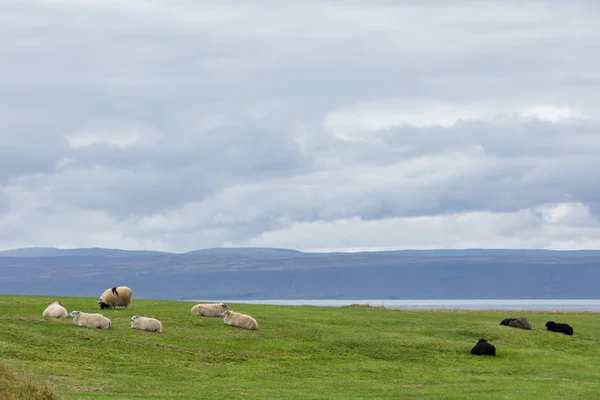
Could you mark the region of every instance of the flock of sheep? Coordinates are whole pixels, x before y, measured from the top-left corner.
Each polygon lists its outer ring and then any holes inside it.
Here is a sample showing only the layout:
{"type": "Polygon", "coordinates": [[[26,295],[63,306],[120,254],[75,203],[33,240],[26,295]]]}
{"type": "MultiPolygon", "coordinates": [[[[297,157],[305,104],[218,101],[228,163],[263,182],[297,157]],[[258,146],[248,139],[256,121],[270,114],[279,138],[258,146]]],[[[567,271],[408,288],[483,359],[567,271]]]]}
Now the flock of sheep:
{"type": "MultiPolygon", "coordinates": [[[[476,355],[487,355],[496,356],[496,348],[485,339],[481,338],[471,350],[471,354],[476,355]]],[[[499,324],[501,325],[528,330],[532,330],[532,324],[525,318],[522,317],[518,318],[506,318],[499,324]]],[[[548,321],[545,325],[548,331],[563,333],[567,335],[573,335],[574,331],[570,325],[561,323],[557,323],[553,321],[548,321]]]]}
{"type": "MultiPolygon", "coordinates": [[[[191,308],[191,315],[201,316],[222,317],[225,324],[246,329],[253,330],[258,329],[258,323],[254,318],[248,315],[234,312],[224,303],[207,304],[198,304],[191,308]]],[[[41,314],[45,318],[73,318],[74,324],[83,327],[91,328],[108,329],[111,327],[111,320],[100,313],[88,313],[77,311],[68,312],[59,301],[51,303],[41,314]]],[[[120,286],[106,289],[98,299],[98,303],[101,309],[116,309],[117,306],[124,306],[126,310],[131,302],[132,294],[131,289],[125,286],[120,286]]],[[[130,320],[132,329],[154,332],[162,332],[162,323],[158,319],[134,315],[130,320]]]]}
{"type": "MultiPolygon", "coordinates": [[[[258,323],[254,318],[248,315],[234,312],[224,303],[214,303],[204,304],[200,303],[193,306],[190,311],[193,316],[222,317],[225,324],[251,330],[258,329],[258,323]]],[[[42,314],[44,318],[64,318],[71,317],[76,325],[89,328],[110,329],[112,320],[98,313],[86,313],[79,311],[68,312],[58,301],[49,305],[42,314]]],[[[118,306],[124,306],[126,310],[131,302],[132,290],[125,285],[106,289],[98,299],[98,303],[101,309],[114,309],[118,306]]],[[[154,332],[162,332],[162,324],[158,319],[134,315],[130,320],[132,329],[154,332]]],[[[471,350],[471,354],[496,356],[496,348],[482,337],[471,350]]],[[[525,318],[506,318],[500,324],[506,326],[522,329],[531,330],[533,325],[525,318]]],[[[570,325],[551,321],[545,324],[546,328],[550,331],[573,335],[573,329],[570,325]]]]}

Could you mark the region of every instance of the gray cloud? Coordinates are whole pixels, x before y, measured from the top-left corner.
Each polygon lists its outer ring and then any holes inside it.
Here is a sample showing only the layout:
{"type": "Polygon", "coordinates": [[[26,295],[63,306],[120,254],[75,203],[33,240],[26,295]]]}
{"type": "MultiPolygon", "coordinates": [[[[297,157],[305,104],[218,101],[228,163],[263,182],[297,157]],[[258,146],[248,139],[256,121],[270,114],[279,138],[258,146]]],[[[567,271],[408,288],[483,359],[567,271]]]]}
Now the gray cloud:
{"type": "MultiPolygon", "coordinates": [[[[293,247],[344,248],[343,221],[354,221],[347,226],[372,232],[374,240],[349,232],[348,246],[362,247],[401,246],[403,237],[392,242],[375,227],[406,226],[413,217],[442,215],[449,231],[460,226],[467,236],[470,229],[451,216],[472,215],[472,226],[498,220],[498,215],[513,215],[515,224],[493,230],[489,239],[544,233],[528,222],[540,207],[563,203],[593,220],[600,212],[595,186],[598,180],[600,140],[597,99],[600,74],[598,7],[587,1],[564,3],[530,2],[517,8],[511,2],[354,2],[310,1],[291,5],[273,1],[216,3],[199,1],[165,2],[87,2],[35,0],[0,5],[0,58],[6,61],[0,64],[0,170],[0,235],[8,246],[36,245],[138,247],[181,250],[227,244],[288,243],[293,247]]],[[[556,238],[502,243],[538,246],[575,245],[595,235],[564,228],[556,238]]],[[[438,228],[426,218],[419,228],[431,233],[438,228]]],[[[453,245],[432,234],[434,244],[453,245]]],[[[472,243],[453,235],[456,245],[472,243]]]]}

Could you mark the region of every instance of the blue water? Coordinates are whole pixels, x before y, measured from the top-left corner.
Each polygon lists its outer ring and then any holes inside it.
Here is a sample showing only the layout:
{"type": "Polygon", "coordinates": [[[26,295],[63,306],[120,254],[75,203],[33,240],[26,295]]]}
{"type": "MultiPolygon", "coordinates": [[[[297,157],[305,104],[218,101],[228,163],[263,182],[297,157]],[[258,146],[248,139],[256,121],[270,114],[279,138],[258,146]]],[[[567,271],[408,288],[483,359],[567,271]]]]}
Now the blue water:
{"type": "MultiPolygon", "coordinates": [[[[504,300],[392,300],[268,300],[224,300],[217,300],[227,303],[260,304],[297,306],[306,305],[315,306],[338,307],[353,304],[367,304],[373,306],[382,306],[387,308],[402,309],[451,310],[504,310],[527,311],[583,311],[600,312],[600,299],[582,300],[538,300],[534,299],[504,300]]],[[[191,300],[195,302],[217,302],[214,300],[191,300]]]]}

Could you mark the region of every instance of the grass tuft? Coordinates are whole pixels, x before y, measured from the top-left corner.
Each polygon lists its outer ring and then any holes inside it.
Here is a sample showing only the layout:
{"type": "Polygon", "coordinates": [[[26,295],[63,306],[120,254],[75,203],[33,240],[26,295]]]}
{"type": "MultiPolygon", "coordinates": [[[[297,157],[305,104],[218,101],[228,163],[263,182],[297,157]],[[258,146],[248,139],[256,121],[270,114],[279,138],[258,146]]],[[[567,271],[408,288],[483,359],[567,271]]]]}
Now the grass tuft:
{"type": "Polygon", "coordinates": [[[0,398],[4,400],[59,400],[58,395],[45,383],[37,381],[33,379],[25,374],[18,374],[11,372],[6,365],[0,364],[0,398]]]}

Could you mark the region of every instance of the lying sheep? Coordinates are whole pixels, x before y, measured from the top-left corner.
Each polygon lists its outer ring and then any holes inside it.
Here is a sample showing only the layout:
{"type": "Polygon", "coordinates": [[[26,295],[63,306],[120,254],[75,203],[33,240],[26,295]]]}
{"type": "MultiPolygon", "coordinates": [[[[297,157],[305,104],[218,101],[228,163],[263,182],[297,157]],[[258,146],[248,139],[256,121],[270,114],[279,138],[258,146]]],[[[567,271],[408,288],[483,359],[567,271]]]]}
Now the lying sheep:
{"type": "Polygon", "coordinates": [[[191,308],[191,314],[199,316],[220,317],[223,312],[229,310],[229,307],[224,303],[203,304],[197,304],[191,308]]]}
{"type": "Polygon", "coordinates": [[[546,326],[548,331],[563,333],[567,335],[573,335],[574,331],[572,327],[570,325],[562,323],[557,323],[553,321],[549,321],[544,325],[546,326]]]}
{"type": "Polygon", "coordinates": [[[113,308],[116,309],[116,306],[125,306],[126,310],[131,302],[132,292],[130,288],[125,286],[120,286],[107,289],[106,289],[98,299],[98,303],[101,309],[109,309],[113,308]]]}
{"type": "Polygon", "coordinates": [[[248,315],[235,312],[230,310],[226,310],[220,314],[224,319],[224,323],[228,325],[239,327],[247,329],[254,330],[258,328],[257,321],[252,317],[248,315]]]}
{"type": "Polygon", "coordinates": [[[487,342],[487,340],[482,338],[478,340],[477,344],[472,348],[471,353],[473,355],[487,355],[496,356],[496,350],[495,346],[492,345],[487,342]]]}
{"type": "Polygon", "coordinates": [[[501,325],[517,328],[521,329],[530,330],[532,329],[532,324],[526,318],[522,317],[518,318],[507,318],[503,320],[500,324],[501,325]]]}
{"type": "Polygon", "coordinates": [[[45,318],[66,318],[68,315],[67,309],[63,307],[61,302],[57,301],[55,301],[46,308],[43,312],[42,316],[45,318]]]}
{"type": "Polygon", "coordinates": [[[162,323],[158,320],[154,318],[144,317],[138,316],[136,315],[130,318],[131,324],[131,328],[141,330],[152,332],[162,332],[162,323]]]}
{"type": "Polygon", "coordinates": [[[97,313],[87,313],[79,311],[74,311],[69,314],[69,317],[72,317],[75,324],[82,327],[93,328],[105,329],[109,329],[111,325],[111,320],[101,314],[97,313]]]}

